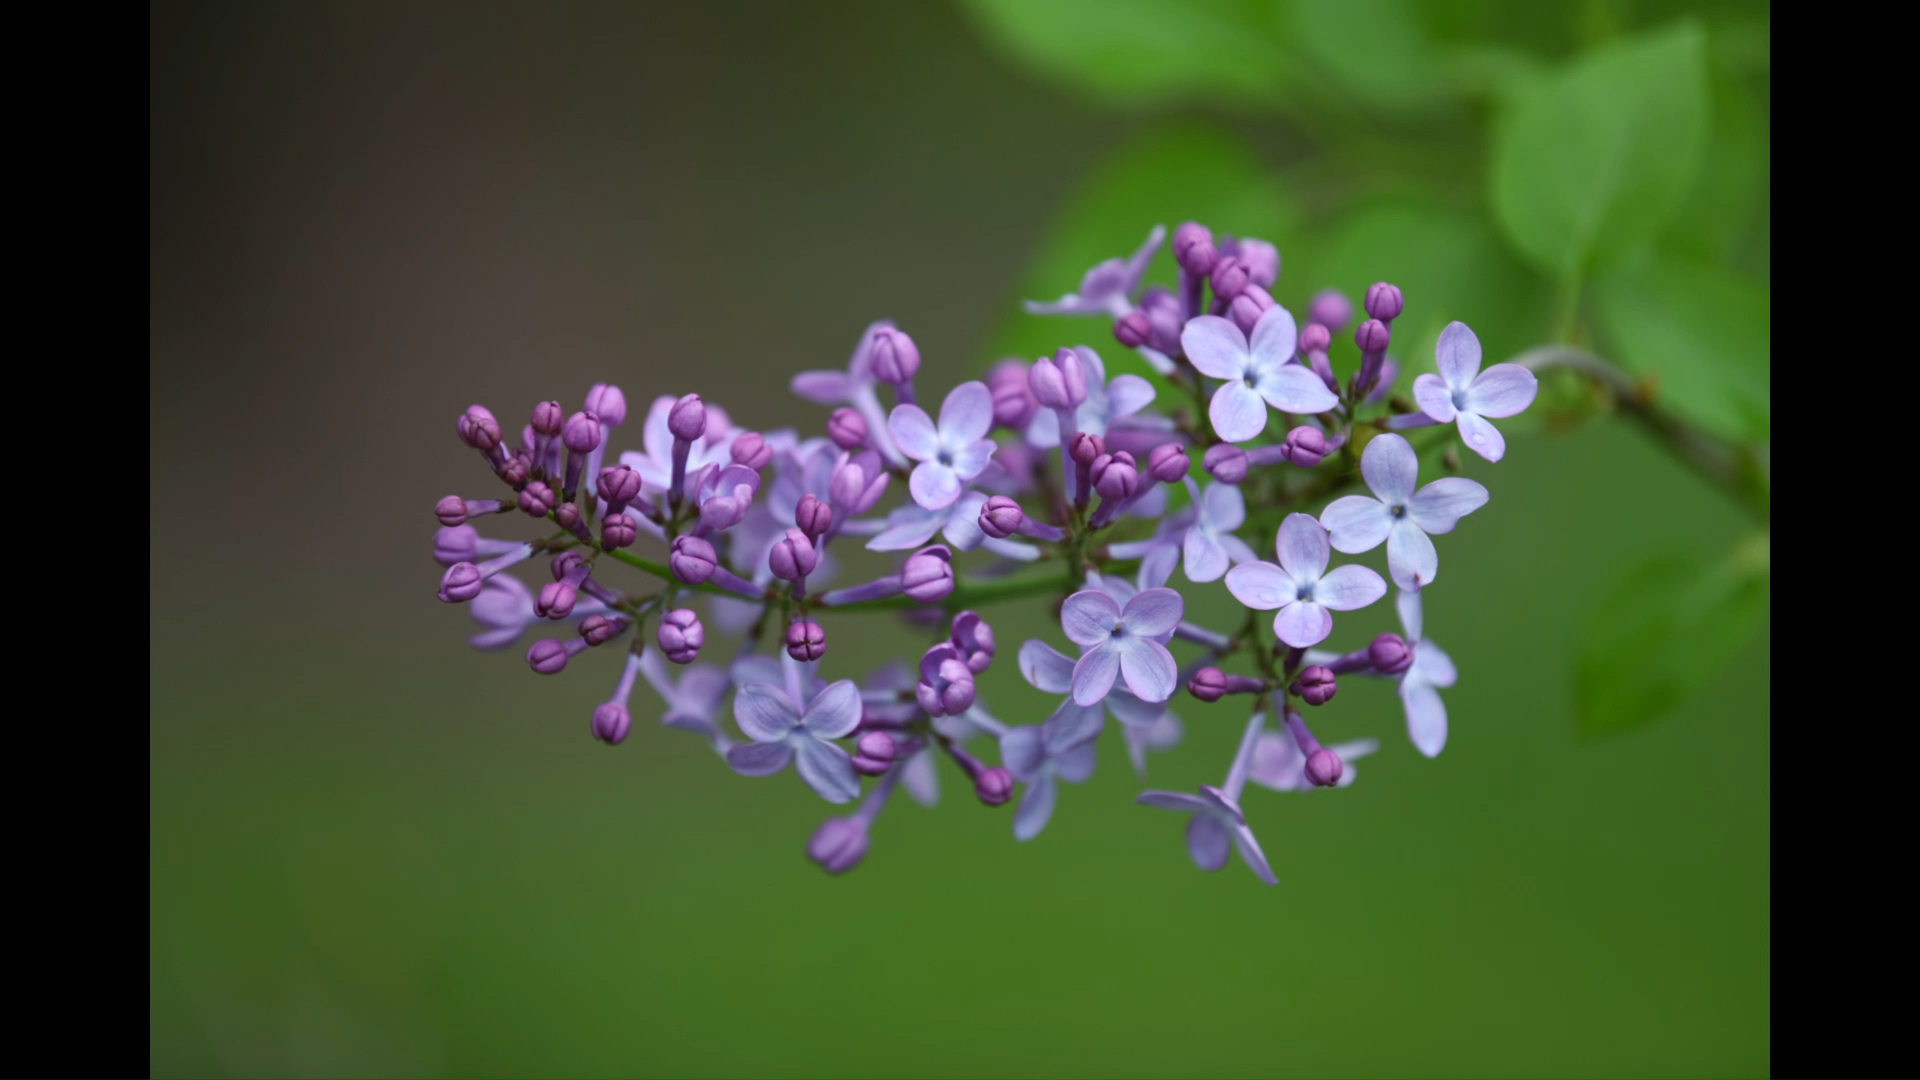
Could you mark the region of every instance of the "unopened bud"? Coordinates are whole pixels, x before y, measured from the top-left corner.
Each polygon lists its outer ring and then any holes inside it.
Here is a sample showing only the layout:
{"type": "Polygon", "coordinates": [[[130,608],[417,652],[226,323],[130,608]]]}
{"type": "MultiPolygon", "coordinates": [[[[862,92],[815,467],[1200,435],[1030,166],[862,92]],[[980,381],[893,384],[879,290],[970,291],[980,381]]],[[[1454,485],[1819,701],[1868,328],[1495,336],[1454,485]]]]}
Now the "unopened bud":
{"type": "Polygon", "coordinates": [[[1116,340],[1126,348],[1137,348],[1149,342],[1152,335],[1152,324],[1147,315],[1139,311],[1133,311],[1124,316],[1115,323],[1113,333],[1116,340]]]}
{"type": "Polygon", "coordinates": [[[669,660],[678,664],[690,663],[696,658],[704,640],[704,629],[694,610],[682,608],[668,612],[662,619],[656,635],[656,640],[669,660]]]}
{"type": "Polygon", "coordinates": [[[1401,636],[1393,633],[1384,633],[1377,636],[1369,645],[1367,650],[1369,660],[1376,671],[1389,675],[1402,673],[1414,662],[1413,650],[1401,636]]]}
{"type": "Polygon", "coordinates": [[[1365,309],[1370,317],[1385,321],[1391,321],[1402,313],[1404,305],[1402,294],[1399,288],[1387,282],[1378,282],[1368,288],[1364,301],[1365,309]]]}
{"type": "Polygon", "coordinates": [[[807,537],[810,541],[815,541],[830,528],[832,521],[832,510],[829,504],[816,498],[813,494],[809,493],[802,496],[795,510],[796,525],[807,537]]]}
{"type": "Polygon", "coordinates": [[[774,450],[759,433],[747,432],[736,437],[730,448],[730,455],[733,462],[757,471],[765,467],[770,462],[774,450]]]}
{"type": "Polygon", "coordinates": [[[1249,463],[1246,452],[1231,444],[1221,443],[1209,448],[1203,456],[1203,469],[1217,480],[1225,483],[1237,485],[1246,478],[1249,463]]]}
{"type": "Polygon", "coordinates": [[[1148,455],[1147,472],[1160,482],[1169,484],[1178,482],[1187,475],[1190,469],[1190,461],[1183,447],[1176,443],[1166,443],[1154,448],[1148,455]]]}
{"type": "Polygon", "coordinates": [[[623,741],[630,731],[631,723],[630,714],[626,708],[616,703],[608,702],[596,707],[592,716],[592,731],[594,738],[609,745],[616,745],[623,741]]]}
{"type": "Polygon", "coordinates": [[[817,660],[825,653],[825,637],[823,627],[809,619],[802,618],[790,624],[785,634],[784,643],[788,655],[797,661],[807,662],[817,660]]]}
{"type": "Polygon", "coordinates": [[[857,410],[845,407],[834,409],[828,420],[827,429],[829,437],[836,446],[843,450],[855,450],[865,445],[869,434],[866,420],[857,410]]]}
{"type": "Polygon", "coordinates": [[[705,435],[707,423],[706,412],[701,397],[695,393],[689,393],[678,399],[670,409],[668,417],[668,429],[675,439],[687,442],[698,440],[705,435]]]}
{"type": "Polygon", "coordinates": [[[1291,692],[1301,697],[1308,705],[1319,706],[1332,698],[1337,693],[1337,681],[1333,672],[1326,667],[1317,665],[1305,668],[1290,688],[1291,692]]]}
{"type": "Polygon", "coordinates": [[[989,806],[998,806],[1006,803],[1012,794],[1013,781],[1009,771],[999,766],[980,770],[974,779],[975,792],[980,801],[989,806]]]}
{"type": "Polygon", "coordinates": [[[669,566],[676,579],[685,584],[694,585],[702,584],[711,577],[717,566],[717,557],[713,547],[708,541],[696,537],[680,536],[673,541],[669,554],[669,566]]]}

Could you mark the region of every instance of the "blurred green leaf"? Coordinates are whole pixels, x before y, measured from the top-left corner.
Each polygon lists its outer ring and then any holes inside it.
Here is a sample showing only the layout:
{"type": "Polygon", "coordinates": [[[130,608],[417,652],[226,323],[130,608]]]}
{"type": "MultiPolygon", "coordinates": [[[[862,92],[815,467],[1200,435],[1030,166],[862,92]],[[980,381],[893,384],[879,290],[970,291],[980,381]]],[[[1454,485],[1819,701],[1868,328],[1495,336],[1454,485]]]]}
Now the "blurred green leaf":
{"type": "Polygon", "coordinates": [[[1277,101],[1290,69],[1283,63],[1274,4],[1268,0],[965,0],[962,6],[972,14],[991,40],[1029,65],[1109,102],[1131,105],[1182,99],[1216,99],[1241,104],[1277,101]]]}
{"type": "Polygon", "coordinates": [[[1710,84],[1712,107],[1712,132],[1699,173],[1660,243],[1664,249],[1723,264],[1754,221],[1768,177],[1770,141],[1767,121],[1746,84],[1722,62],[1716,62],[1710,84]]]}
{"type": "Polygon", "coordinates": [[[1612,588],[1587,627],[1576,664],[1575,681],[1577,721],[1582,734],[1609,734],[1649,723],[1683,702],[1716,675],[1751,636],[1768,611],[1770,588],[1770,537],[1763,531],[1740,545],[1729,557],[1715,561],[1692,556],[1671,556],[1642,563],[1612,588]]]}
{"type": "Polygon", "coordinates": [[[1649,258],[1613,270],[1596,280],[1594,295],[1611,354],[1633,372],[1655,376],[1659,403],[1684,418],[1735,442],[1770,437],[1770,288],[1713,266],[1649,258]]]}
{"type": "Polygon", "coordinates": [[[1589,54],[1522,96],[1497,133],[1492,172],[1493,204],[1506,233],[1524,255],[1544,269],[1567,280],[1577,280],[1592,266],[1603,264],[1651,240],[1665,227],[1695,177],[1708,132],[1708,109],[1702,32],[1690,23],[1674,29],[1622,42],[1589,54]]]}
{"type": "Polygon", "coordinates": [[[1370,103],[1397,108],[1434,104],[1439,70],[1428,34],[1413,8],[1402,0],[1294,0],[1292,26],[1301,46],[1342,84],[1370,103]]]}

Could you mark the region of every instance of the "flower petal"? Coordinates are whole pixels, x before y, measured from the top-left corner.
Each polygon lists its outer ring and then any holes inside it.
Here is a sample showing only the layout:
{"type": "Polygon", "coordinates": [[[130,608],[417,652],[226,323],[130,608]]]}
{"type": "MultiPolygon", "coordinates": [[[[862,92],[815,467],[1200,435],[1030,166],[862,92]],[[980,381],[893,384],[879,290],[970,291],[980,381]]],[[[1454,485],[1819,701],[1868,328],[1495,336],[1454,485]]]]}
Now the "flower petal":
{"type": "Polygon", "coordinates": [[[1196,795],[1187,793],[1152,790],[1147,790],[1136,797],[1135,803],[1141,805],[1178,812],[1205,814],[1213,807],[1210,802],[1196,795]]]}
{"type": "Polygon", "coordinates": [[[1423,623],[1422,601],[1418,590],[1401,590],[1395,597],[1396,610],[1403,629],[1403,639],[1410,643],[1417,643],[1422,639],[1423,623]]]}
{"type": "Polygon", "coordinates": [[[1529,407],[1537,395],[1538,383],[1534,373],[1517,364],[1501,363],[1480,372],[1465,396],[1467,408],[1485,417],[1502,418],[1514,416],[1529,407]]]}
{"type": "Polygon", "coordinates": [[[1282,412],[1299,415],[1308,415],[1322,413],[1332,409],[1338,404],[1339,398],[1328,389],[1320,377],[1304,366],[1288,363],[1263,372],[1257,378],[1255,388],[1265,401],[1282,412]]]}
{"type": "Polygon", "coordinates": [[[1178,666],[1167,647],[1144,637],[1122,640],[1117,649],[1121,671],[1130,692],[1145,702],[1163,702],[1169,699],[1179,684],[1178,666]]]}
{"type": "Polygon", "coordinates": [[[1046,693],[1061,694],[1068,692],[1071,684],[1074,661],[1040,640],[1028,639],[1019,649],[1017,660],[1020,672],[1030,685],[1046,693]]]}
{"type": "Polygon", "coordinates": [[[1170,577],[1174,567],[1181,560],[1181,550],[1170,543],[1152,546],[1142,559],[1137,580],[1142,588],[1153,588],[1162,587],[1170,577]]]}
{"type": "Polygon", "coordinates": [[[1225,576],[1225,583],[1230,593],[1244,606],[1257,610],[1271,610],[1289,603],[1295,598],[1297,587],[1293,579],[1278,567],[1269,563],[1256,561],[1242,564],[1229,569],[1225,576]]]}
{"type": "Polygon", "coordinates": [[[1062,780],[1072,783],[1080,783],[1090,778],[1095,768],[1097,740],[1086,740],[1056,756],[1055,760],[1054,773],[1062,780]]]}
{"type": "Polygon", "coordinates": [[[1383,433],[1369,441],[1363,453],[1361,466],[1363,478],[1378,499],[1390,505],[1405,504],[1413,497],[1417,483],[1418,457],[1405,437],[1390,433],[1383,433]]]}
{"type": "Polygon", "coordinates": [[[1188,321],[1181,335],[1182,348],[1191,364],[1203,374],[1218,379],[1239,380],[1252,362],[1247,340],[1238,327],[1226,319],[1211,315],[1202,315],[1188,321]]]}
{"type": "Polygon", "coordinates": [[[1415,660],[1406,677],[1406,682],[1419,682],[1448,689],[1456,683],[1457,671],[1449,656],[1430,640],[1421,638],[1415,646],[1415,660]]]}
{"type": "Polygon", "coordinates": [[[909,490],[915,502],[925,509],[938,510],[951,505],[964,490],[964,482],[952,467],[933,461],[924,461],[915,467],[909,478],[909,490]]]}
{"type": "Polygon", "coordinates": [[[1429,418],[1434,422],[1443,423],[1453,420],[1457,412],[1452,400],[1452,391],[1438,375],[1422,374],[1415,378],[1413,385],[1413,395],[1416,403],[1422,411],[1419,415],[1429,418]]]}
{"type": "MultiPolygon", "coordinates": [[[[1250,349],[1254,369],[1268,370],[1284,364],[1295,355],[1298,330],[1293,315],[1277,303],[1261,315],[1251,334],[1250,349]]],[[[1325,385],[1320,383],[1320,390],[1325,394],[1325,385]]],[[[1314,382],[1319,383],[1317,375],[1314,382]]]]}
{"type": "Polygon", "coordinates": [[[1221,439],[1231,443],[1245,442],[1260,434],[1265,428],[1267,416],[1267,404],[1260,394],[1239,379],[1224,383],[1216,390],[1209,405],[1209,417],[1214,429],[1221,439]]]}
{"type": "Polygon", "coordinates": [[[1276,635],[1288,645],[1303,648],[1317,644],[1331,634],[1332,616],[1322,604],[1306,601],[1296,601],[1286,605],[1277,613],[1273,624],[1276,635]]]}
{"type": "Polygon", "coordinates": [[[800,713],[783,689],[766,683],[755,682],[742,685],[735,698],[733,711],[736,722],[743,733],[756,742],[767,743],[783,740],[800,722],[800,713]]]}
{"type": "Polygon", "coordinates": [[[1389,572],[1395,584],[1403,590],[1417,590],[1434,581],[1437,575],[1437,553],[1432,542],[1422,530],[1412,522],[1403,520],[1397,523],[1388,540],[1387,553],[1389,572]]]}
{"type": "Polygon", "coordinates": [[[1463,477],[1444,477],[1426,485],[1407,504],[1408,518],[1423,531],[1430,534],[1444,534],[1453,530],[1460,518],[1487,504],[1490,497],[1487,489],[1477,482],[1463,477]]]}
{"type": "Polygon", "coordinates": [[[1170,632],[1177,626],[1184,614],[1184,600],[1174,589],[1156,588],[1139,592],[1127,601],[1121,613],[1121,622],[1130,634],[1147,637],[1170,632]]]}
{"type": "Polygon", "coordinates": [[[1154,387],[1143,378],[1130,374],[1122,374],[1114,378],[1107,386],[1108,399],[1107,414],[1109,420],[1130,416],[1152,402],[1157,394],[1154,387]]]}
{"type": "Polygon", "coordinates": [[[1165,702],[1155,703],[1144,702],[1127,690],[1116,688],[1105,698],[1105,707],[1123,724],[1135,727],[1146,728],[1158,722],[1166,713],[1165,702]]]}
{"type": "Polygon", "coordinates": [[[1503,457],[1506,449],[1504,438],[1491,422],[1475,413],[1463,411],[1457,414],[1456,421],[1460,435],[1469,448],[1489,462],[1499,462],[1503,457]]]}
{"type": "Polygon", "coordinates": [[[819,404],[832,405],[848,401],[850,394],[850,384],[845,371],[803,371],[802,372],[794,375],[790,383],[790,389],[796,395],[819,404]]]}
{"type": "Polygon", "coordinates": [[[1197,867],[1207,871],[1217,871],[1225,865],[1230,845],[1230,840],[1226,828],[1209,813],[1197,813],[1190,819],[1186,833],[1188,847],[1190,856],[1197,867]]]}
{"type": "Polygon", "coordinates": [[[1235,536],[1228,534],[1220,537],[1220,541],[1226,548],[1232,561],[1236,565],[1258,561],[1258,556],[1248,544],[1235,536]]]}
{"type": "Polygon", "coordinates": [[[940,438],[932,420],[925,411],[915,405],[901,405],[895,407],[889,415],[887,425],[895,443],[902,453],[916,460],[925,461],[934,459],[940,451],[940,438]]]}
{"type": "Polygon", "coordinates": [[[1121,620],[1121,607],[1112,597],[1103,591],[1089,589],[1071,594],[1062,605],[1061,622],[1064,635],[1076,644],[1090,646],[1106,641],[1121,620]]]}
{"type": "Polygon", "coordinates": [[[979,439],[962,446],[952,454],[951,465],[954,472],[963,479],[971,480],[979,475],[986,467],[996,449],[996,443],[989,439],[979,439]]]}
{"type": "Polygon", "coordinates": [[[983,439],[993,425],[993,402],[991,392],[983,382],[970,381],[961,383],[948,393],[942,404],[938,426],[940,441],[950,446],[960,446],[983,439]]]}
{"type": "MultiPolygon", "coordinates": [[[[1360,553],[1373,549],[1386,539],[1395,521],[1387,505],[1372,496],[1344,496],[1327,505],[1320,518],[1321,525],[1328,530],[1331,547],[1344,553],[1360,553]]],[[[1376,442],[1385,436],[1376,436],[1376,442]]]]}
{"type": "Polygon", "coordinates": [[[1436,757],[1444,747],[1447,735],[1447,716],[1444,704],[1437,690],[1431,686],[1423,683],[1407,683],[1402,686],[1401,693],[1409,738],[1420,752],[1428,758],[1436,757]]]}
{"type": "Polygon", "coordinates": [[[928,749],[915,754],[905,765],[901,774],[901,784],[915,801],[924,806],[931,807],[937,805],[939,793],[938,775],[932,750],[928,749]]]}
{"type": "Polygon", "coordinates": [[[1230,562],[1226,548],[1217,537],[1198,528],[1188,529],[1183,544],[1184,569],[1187,577],[1191,582],[1202,583],[1217,580],[1227,572],[1230,562]]]}
{"type": "Polygon", "coordinates": [[[869,540],[865,548],[876,551],[908,550],[922,546],[951,519],[948,508],[932,510],[911,504],[895,508],[888,515],[886,528],[869,540]]]}
{"type": "Polygon", "coordinates": [[[1214,529],[1221,532],[1229,532],[1238,528],[1244,523],[1246,515],[1244,497],[1239,486],[1218,482],[1208,484],[1201,496],[1200,517],[1214,529]]]}
{"type": "Polygon", "coordinates": [[[1094,647],[1076,662],[1072,688],[1073,701],[1081,705],[1092,705],[1100,702],[1111,689],[1119,673],[1120,660],[1115,649],[1104,643],[1094,647]]]}
{"type": "Polygon", "coordinates": [[[1453,321],[1443,329],[1436,346],[1436,367],[1450,389],[1467,389],[1480,369],[1482,358],[1481,346],[1473,332],[1463,322],[1453,321]]]}
{"type": "Polygon", "coordinates": [[[988,498],[987,494],[977,491],[968,491],[946,509],[947,518],[943,531],[944,538],[958,551],[971,551],[988,538],[978,525],[979,514],[988,498]]]}
{"type": "Polygon", "coordinates": [[[862,711],[859,689],[853,681],[844,679],[833,683],[809,702],[800,725],[817,738],[828,739],[839,738],[850,734],[860,723],[862,711]]]}
{"type": "MultiPolygon", "coordinates": [[[[1066,699],[1039,728],[1042,745],[1049,756],[1059,756],[1081,744],[1098,737],[1105,725],[1105,708],[1101,705],[1082,706],[1066,699]]],[[[1109,693],[1107,703],[1126,692],[1117,688],[1109,693]]]]}
{"type": "Polygon", "coordinates": [[[728,765],[738,774],[757,777],[771,775],[784,769],[792,758],[793,750],[785,741],[775,742],[758,742],[735,745],[726,751],[728,765]]]}
{"type": "Polygon", "coordinates": [[[1292,737],[1284,731],[1265,731],[1259,738],[1251,758],[1248,779],[1255,783],[1276,791],[1293,791],[1299,788],[1304,775],[1305,761],[1292,737]]]}
{"type": "Polygon", "coordinates": [[[1316,583],[1314,590],[1315,602],[1335,611],[1350,611],[1368,606],[1386,594],[1386,584],[1375,571],[1367,567],[1349,564],[1334,569],[1316,583]]]}
{"type": "Polygon", "coordinates": [[[1012,825],[1014,838],[1020,841],[1031,840],[1042,831],[1050,819],[1056,804],[1057,789],[1053,774],[1049,770],[1029,781],[1020,803],[1015,812],[1012,825]]]}
{"type": "Polygon", "coordinates": [[[1277,886],[1277,879],[1270,867],[1249,826],[1242,823],[1233,828],[1231,835],[1234,844],[1242,859],[1257,878],[1270,886],[1277,886]]]}
{"type": "Polygon", "coordinates": [[[1046,762],[1046,752],[1040,728],[1032,726],[1021,726],[1009,729],[999,740],[1002,764],[1014,778],[1023,782],[1031,782],[1041,771],[1046,762]]]}
{"type": "Polygon", "coordinates": [[[831,803],[846,803],[859,796],[860,783],[847,754],[837,745],[807,736],[800,736],[795,739],[796,767],[802,778],[819,796],[831,803]]]}
{"type": "Polygon", "coordinates": [[[1309,514],[1293,513],[1284,519],[1277,533],[1276,548],[1280,567],[1297,583],[1308,584],[1317,581],[1326,569],[1331,554],[1327,530],[1309,514]]]}

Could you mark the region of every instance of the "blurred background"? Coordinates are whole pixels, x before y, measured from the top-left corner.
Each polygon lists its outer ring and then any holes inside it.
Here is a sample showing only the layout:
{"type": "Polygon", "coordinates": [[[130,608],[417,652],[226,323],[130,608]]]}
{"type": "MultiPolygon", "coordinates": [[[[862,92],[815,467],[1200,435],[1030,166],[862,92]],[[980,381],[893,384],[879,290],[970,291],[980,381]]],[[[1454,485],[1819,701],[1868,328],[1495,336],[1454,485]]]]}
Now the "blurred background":
{"type": "MultiPolygon", "coordinates": [[[[1770,679],[1765,551],[1769,346],[1769,25],[1766,5],[1486,0],[1178,4],[984,1],[970,4],[162,4],[150,8],[151,688],[150,1058],[155,1074],[1760,1074],[1770,1070],[1770,679]],[[786,394],[792,371],[839,366],[869,320],[893,317],[921,344],[928,388],[1080,340],[1127,368],[1102,323],[1024,317],[1017,300],[1068,292],[1086,267],[1188,217],[1280,244],[1282,304],[1387,278],[1406,290],[1395,350],[1417,371],[1446,320],[1472,323],[1493,361],[1548,339],[1591,347],[1630,370],[1669,409],[1736,448],[1753,479],[1744,498],[1703,482],[1581,384],[1551,378],[1498,466],[1467,458],[1494,501],[1443,542],[1447,581],[1428,598],[1428,629],[1461,667],[1445,754],[1420,758],[1386,686],[1350,686],[1316,724],[1325,739],[1381,738],[1357,786],[1332,794],[1249,793],[1248,809],[1282,885],[1192,869],[1175,818],[1130,804],[1140,785],[1114,744],[1031,844],[970,798],[890,806],[858,871],[833,880],[801,856],[826,807],[793,778],[738,779],[696,739],[655,726],[656,699],[636,691],[634,735],[614,750],[591,741],[587,719],[618,674],[610,658],[541,680],[518,655],[470,652],[466,612],[434,601],[431,502],[488,487],[450,423],[473,400],[515,422],[534,401],[617,381],[640,414],[655,395],[699,390],[748,427],[820,426],[825,412],[786,394]]],[[[1152,761],[1152,787],[1219,782],[1245,714],[1182,699],[1186,744],[1152,761]]],[[[1024,637],[1059,637],[1034,602],[987,611],[1003,648],[981,695],[1008,722],[1037,722],[1051,706],[1010,663],[1024,637]]],[[[836,619],[829,671],[857,676],[899,651],[899,623],[872,615],[836,619]]],[[[1191,619],[1226,625],[1225,590],[1189,587],[1191,619]]],[[[1392,628],[1388,604],[1340,621],[1342,640],[1392,628]]]]}

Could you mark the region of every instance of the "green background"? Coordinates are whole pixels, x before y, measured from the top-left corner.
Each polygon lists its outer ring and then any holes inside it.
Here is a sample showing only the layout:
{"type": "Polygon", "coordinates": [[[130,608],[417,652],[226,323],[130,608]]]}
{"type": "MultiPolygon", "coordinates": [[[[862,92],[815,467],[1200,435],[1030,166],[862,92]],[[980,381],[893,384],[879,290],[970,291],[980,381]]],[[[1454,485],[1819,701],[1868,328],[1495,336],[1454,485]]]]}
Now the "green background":
{"type": "MultiPolygon", "coordinates": [[[[636,691],[634,735],[611,751],[589,739],[586,721],[617,671],[591,654],[554,680],[532,677],[517,655],[468,651],[466,613],[434,602],[428,505],[449,490],[485,495],[484,475],[448,432],[458,408],[483,400],[503,416],[611,378],[641,411],[654,394],[698,389],[753,428],[821,420],[784,391],[792,370],[838,366],[869,319],[896,318],[922,345],[926,388],[965,377],[1022,334],[1093,335],[1008,321],[1021,289],[1074,283],[1032,269],[1043,238],[1101,162],[1177,124],[1241,141],[1258,162],[1287,163],[1293,136],[1230,110],[1161,105],[1121,114],[1005,62],[963,13],[930,4],[826,7],[168,6],[152,10],[150,313],[152,386],[150,1068],[160,1074],[1755,1074],[1770,1070],[1769,633],[1663,722],[1597,740],[1577,735],[1571,685],[1579,629],[1615,579],[1651,555],[1726,551],[1751,527],[1735,506],[1619,421],[1514,433],[1503,463],[1466,462],[1494,499],[1441,543],[1445,576],[1428,597],[1428,630],[1461,667],[1446,753],[1428,762],[1408,745],[1388,689],[1352,681],[1315,721],[1323,739],[1382,738],[1353,788],[1331,794],[1248,793],[1247,809],[1282,883],[1192,869],[1176,817],[1131,805],[1137,782],[1115,742],[1035,842],[1013,842],[1008,814],[966,799],[949,771],[941,806],[890,805],[857,872],[829,879],[801,856],[826,807],[793,777],[739,779],[693,738],[655,726],[652,695],[636,691]]],[[[1152,761],[1152,787],[1219,782],[1246,713],[1181,697],[1187,742],[1152,761]]],[[[981,695],[1008,722],[1036,722],[1051,704],[1019,680],[1011,655],[1031,635],[1063,644],[1038,603],[988,611],[1002,646],[981,695]]],[[[1403,221],[1385,209],[1348,220],[1345,243],[1282,243],[1291,290],[1383,275],[1342,263],[1403,221]]],[[[871,614],[832,621],[831,675],[858,675],[901,649],[899,623],[871,614]]],[[[1510,308],[1467,318],[1494,350],[1538,340],[1543,309],[1503,293],[1510,308]]],[[[1193,586],[1189,618],[1228,625],[1225,589],[1193,586]]],[[[1391,628],[1389,605],[1339,618],[1341,642],[1391,628]]],[[[1103,251],[1128,251],[1152,220],[1115,225],[1103,251]]]]}

